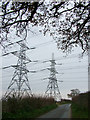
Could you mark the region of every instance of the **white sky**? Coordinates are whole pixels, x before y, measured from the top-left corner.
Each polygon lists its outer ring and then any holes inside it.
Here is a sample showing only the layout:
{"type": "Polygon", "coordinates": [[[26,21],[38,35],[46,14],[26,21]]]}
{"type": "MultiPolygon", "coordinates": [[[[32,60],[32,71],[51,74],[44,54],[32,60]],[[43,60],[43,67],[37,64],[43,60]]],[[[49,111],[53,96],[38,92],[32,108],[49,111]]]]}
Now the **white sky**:
{"type": "MultiPolygon", "coordinates": [[[[81,49],[79,47],[74,49],[74,51],[66,57],[63,57],[67,54],[63,53],[62,52],[62,51],[57,49],[57,46],[55,42],[49,35],[44,36],[40,33],[38,31],[37,27],[32,28],[32,30],[37,34],[34,34],[30,32],[28,34],[27,41],[28,43],[26,44],[30,47],[34,47],[35,45],[36,49],[35,50],[31,50],[27,51],[27,56],[33,61],[38,60],[42,60],[42,61],[46,60],[50,60],[52,57],[52,53],[54,53],[55,59],[57,64],[61,64],[62,62],[62,65],[56,65],[56,70],[60,73],[64,73],[63,75],[59,74],[56,75],[58,80],[64,82],[58,82],[59,89],[61,93],[62,98],[67,98],[67,94],[71,92],[69,91],[72,89],[78,89],[82,92],[84,92],[88,91],[88,58],[85,54],[83,58],[80,58],[79,55],[81,53],[81,49]],[[51,41],[53,42],[48,42],[51,41]],[[42,44],[43,43],[45,44],[42,44]]],[[[44,94],[46,90],[46,88],[48,84],[48,80],[41,80],[44,78],[49,77],[50,73],[50,71],[46,70],[45,71],[34,73],[29,73],[28,76],[29,81],[32,92],[32,93],[39,94],[44,94]]],[[[2,79],[3,93],[6,91],[8,86],[10,82],[14,72],[14,68],[9,68],[4,70],[3,69],[2,79]]],[[[15,65],[17,62],[17,57],[13,55],[9,55],[5,57],[3,57],[3,63],[2,67],[11,65],[15,65]]],[[[48,63],[37,63],[39,64],[30,63],[27,68],[30,70],[40,70],[44,68],[50,67],[50,62],[46,62],[48,63]]],[[[19,45],[16,45],[13,47],[12,51],[17,50],[19,45]]],[[[13,36],[12,37],[13,39],[13,36]]]]}

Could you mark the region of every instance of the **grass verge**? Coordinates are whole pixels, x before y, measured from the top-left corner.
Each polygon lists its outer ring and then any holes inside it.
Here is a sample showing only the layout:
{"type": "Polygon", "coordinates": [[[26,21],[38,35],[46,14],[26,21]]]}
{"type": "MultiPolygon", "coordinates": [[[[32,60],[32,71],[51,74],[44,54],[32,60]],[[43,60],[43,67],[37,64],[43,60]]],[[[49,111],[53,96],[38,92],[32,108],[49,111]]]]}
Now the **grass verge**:
{"type": "Polygon", "coordinates": [[[20,112],[15,114],[11,113],[3,113],[3,118],[34,118],[39,117],[39,116],[44,114],[45,113],[50,111],[51,110],[56,108],[58,106],[55,104],[51,105],[49,105],[44,107],[40,109],[36,109],[32,111],[29,112],[21,111],[20,112]]]}
{"type": "Polygon", "coordinates": [[[84,107],[78,105],[72,102],[71,108],[72,112],[72,118],[88,118],[88,109],[84,107]]]}

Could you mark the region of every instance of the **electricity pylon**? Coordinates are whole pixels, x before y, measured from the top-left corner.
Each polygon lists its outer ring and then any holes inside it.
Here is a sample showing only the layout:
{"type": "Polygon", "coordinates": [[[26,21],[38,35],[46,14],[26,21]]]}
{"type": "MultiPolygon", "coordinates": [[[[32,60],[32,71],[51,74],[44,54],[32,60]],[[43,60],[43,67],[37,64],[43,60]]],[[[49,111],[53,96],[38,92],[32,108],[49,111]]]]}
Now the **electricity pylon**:
{"type": "Polygon", "coordinates": [[[45,91],[45,95],[49,97],[53,97],[56,101],[61,101],[61,95],[58,87],[56,75],[58,73],[55,68],[55,63],[56,65],[54,57],[54,53],[52,53],[52,60],[50,60],[51,64],[50,66],[52,67],[47,69],[50,70],[50,74],[49,81],[46,92],[45,91]]]}
{"type": "Polygon", "coordinates": [[[28,77],[27,74],[29,71],[27,68],[26,64],[32,61],[26,56],[26,51],[29,49],[26,44],[26,40],[23,40],[17,43],[20,45],[20,50],[18,51],[12,52],[12,54],[18,57],[17,65],[15,65],[11,66],[15,68],[15,71],[11,80],[10,85],[9,85],[4,97],[5,98],[9,97],[10,96],[14,96],[20,98],[24,97],[22,96],[28,96],[26,95],[31,96],[32,94],[31,89],[29,83],[28,77]]]}

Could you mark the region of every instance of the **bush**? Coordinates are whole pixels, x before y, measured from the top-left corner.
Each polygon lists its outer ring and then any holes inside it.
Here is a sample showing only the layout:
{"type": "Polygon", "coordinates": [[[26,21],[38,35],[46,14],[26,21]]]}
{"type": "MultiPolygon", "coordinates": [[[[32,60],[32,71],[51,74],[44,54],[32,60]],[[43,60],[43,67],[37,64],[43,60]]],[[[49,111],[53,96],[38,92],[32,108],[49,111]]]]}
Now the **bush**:
{"type": "Polygon", "coordinates": [[[47,106],[54,104],[55,104],[55,103],[54,99],[49,97],[50,98],[39,96],[35,96],[31,97],[24,97],[21,99],[19,99],[14,97],[10,98],[10,97],[6,100],[2,100],[2,107],[3,105],[2,109],[3,107],[2,112],[5,113],[10,113],[14,114],[28,112],[34,111],[35,109],[39,109],[44,107],[47,106]]]}

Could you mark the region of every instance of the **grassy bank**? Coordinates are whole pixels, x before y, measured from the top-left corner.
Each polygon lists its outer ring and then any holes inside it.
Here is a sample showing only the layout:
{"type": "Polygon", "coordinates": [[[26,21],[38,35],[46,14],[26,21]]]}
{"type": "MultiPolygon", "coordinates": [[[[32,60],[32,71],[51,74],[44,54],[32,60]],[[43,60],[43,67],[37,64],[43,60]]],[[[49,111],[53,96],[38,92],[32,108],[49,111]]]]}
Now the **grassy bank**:
{"type": "Polygon", "coordinates": [[[33,96],[35,97],[32,97],[28,98],[30,97],[25,97],[22,99],[21,100],[16,98],[10,98],[7,100],[3,100],[2,103],[3,108],[2,111],[2,115],[3,119],[8,118],[35,118],[53,109],[57,107],[57,104],[56,106],[55,102],[53,98],[39,97],[41,96],[37,97],[33,96]]]}
{"type": "Polygon", "coordinates": [[[72,109],[72,118],[88,118],[88,111],[89,107],[88,109],[89,105],[89,102],[88,104],[90,96],[90,92],[85,92],[87,93],[82,93],[77,96],[73,97],[72,102],[72,107],[71,105],[72,109]]]}
{"type": "Polygon", "coordinates": [[[72,102],[71,108],[72,110],[72,118],[88,118],[88,109],[84,107],[78,105],[72,102]]]}

